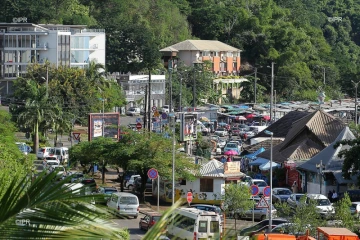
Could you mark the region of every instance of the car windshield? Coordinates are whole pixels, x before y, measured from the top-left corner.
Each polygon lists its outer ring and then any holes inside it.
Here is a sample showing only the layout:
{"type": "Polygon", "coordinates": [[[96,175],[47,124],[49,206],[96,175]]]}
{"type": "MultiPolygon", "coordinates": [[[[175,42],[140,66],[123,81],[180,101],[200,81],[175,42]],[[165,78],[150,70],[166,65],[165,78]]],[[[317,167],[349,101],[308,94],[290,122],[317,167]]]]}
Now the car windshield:
{"type": "Polygon", "coordinates": [[[302,195],[296,195],[296,201],[300,201],[298,200],[302,199],[300,198],[304,196],[302,195]]]}
{"type": "Polygon", "coordinates": [[[218,128],[217,131],[225,131],[225,129],[223,128],[218,128]]]}
{"type": "Polygon", "coordinates": [[[115,189],[106,189],[105,192],[105,194],[111,194],[115,192],[117,192],[117,190],[115,189]]]}
{"type": "Polygon", "coordinates": [[[159,219],[162,217],[160,216],[153,216],[153,220],[156,222],[160,220],[159,219]]]}
{"type": "Polygon", "coordinates": [[[285,189],[283,190],[278,190],[277,193],[279,195],[290,195],[293,193],[289,190],[285,189]]]}
{"type": "Polygon", "coordinates": [[[236,145],[234,144],[227,144],[227,146],[225,147],[230,148],[236,148],[236,145]]]}
{"type": "Polygon", "coordinates": [[[317,202],[319,206],[326,206],[331,205],[330,201],[327,199],[318,199],[317,202]]]}

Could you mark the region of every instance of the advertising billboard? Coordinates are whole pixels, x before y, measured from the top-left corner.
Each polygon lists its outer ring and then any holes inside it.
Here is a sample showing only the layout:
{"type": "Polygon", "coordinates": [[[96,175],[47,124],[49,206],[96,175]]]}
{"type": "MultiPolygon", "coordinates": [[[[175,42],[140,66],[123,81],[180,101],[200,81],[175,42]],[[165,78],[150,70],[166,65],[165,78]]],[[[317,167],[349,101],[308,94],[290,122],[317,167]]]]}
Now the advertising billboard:
{"type": "Polygon", "coordinates": [[[180,113],[180,122],[181,120],[180,127],[180,141],[189,141],[196,140],[197,138],[197,114],[187,113],[180,113]]]}
{"type": "Polygon", "coordinates": [[[112,113],[90,113],[89,115],[88,130],[88,140],[90,141],[94,138],[103,136],[106,137],[117,139],[119,139],[120,114],[120,113],[116,112],[112,113]]]}
{"type": "Polygon", "coordinates": [[[235,173],[239,173],[240,171],[240,161],[237,161],[233,162],[225,162],[224,165],[224,174],[235,173]]]}

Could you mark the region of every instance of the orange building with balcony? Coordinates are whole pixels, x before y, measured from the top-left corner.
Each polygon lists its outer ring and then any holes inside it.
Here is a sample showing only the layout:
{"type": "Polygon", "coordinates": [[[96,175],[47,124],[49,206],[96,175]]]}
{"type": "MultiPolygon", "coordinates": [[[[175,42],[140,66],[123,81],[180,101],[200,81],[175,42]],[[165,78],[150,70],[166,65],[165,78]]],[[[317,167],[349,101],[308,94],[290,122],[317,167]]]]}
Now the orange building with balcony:
{"type": "Polygon", "coordinates": [[[170,58],[171,59],[176,59],[178,64],[181,63],[187,66],[192,66],[197,63],[202,63],[205,61],[210,61],[212,64],[212,71],[219,76],[229,76],[233,75],[235,76],[239,75],[240,71],[241,63],[241,50],[216,40],[186,40],[160,50],[162,52],[164,65],[167,69],[170,58]]]}

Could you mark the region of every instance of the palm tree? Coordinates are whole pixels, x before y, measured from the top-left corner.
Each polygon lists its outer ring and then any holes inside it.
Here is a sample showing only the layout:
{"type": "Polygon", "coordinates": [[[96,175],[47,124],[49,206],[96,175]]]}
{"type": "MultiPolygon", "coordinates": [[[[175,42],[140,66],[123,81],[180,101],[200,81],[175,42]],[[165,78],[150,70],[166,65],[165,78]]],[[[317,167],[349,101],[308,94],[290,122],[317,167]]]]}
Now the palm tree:
{"type": "Polygon", "coordinates": [[[221,89],[217,90],[213,89],[211,89],[208,94],[207,99],[208,97],[208,102],[214,104],[219,104],[219,103],[223,104],[227,102],[228,102],[228,100],[226,96],[226,94],[223,94],[221,89]]]}
{"type": "Polygon", "coordinates": [[[34,150],[37,154],[39,147],[39,125],[48,118],[54,115],[54,105],[49,104],[45,86],[39,85],[33,80],[28,80],[26,83],[28,97],[25,102],[25,104],[20,110],[18,121],[21,125],[22,124],[27,127],[31,127],[35,136],[34,139],[34,150]]]}
{"type": "MultiPolygon", "coordinates": [[[[125,230],[115,228],[109,221],[109,216],[108,212],[89,203],[91,199],[100,197],[100,195],[88,195],[80,194],[87,189],[79,188],[78,195],[63,185],[70,180],[68,179],[53,182],[57,172],[48,174],[42,173],[32,182],[27,176],[23,177],[14,177],[9,186],[0,189],[0,234],[2,239],[49,239],[53,238],[64,239],[129,239],[129,233],[125,230]]],[[[1,183],[4,179],[0,179],[0,185],[1,183]]]]}

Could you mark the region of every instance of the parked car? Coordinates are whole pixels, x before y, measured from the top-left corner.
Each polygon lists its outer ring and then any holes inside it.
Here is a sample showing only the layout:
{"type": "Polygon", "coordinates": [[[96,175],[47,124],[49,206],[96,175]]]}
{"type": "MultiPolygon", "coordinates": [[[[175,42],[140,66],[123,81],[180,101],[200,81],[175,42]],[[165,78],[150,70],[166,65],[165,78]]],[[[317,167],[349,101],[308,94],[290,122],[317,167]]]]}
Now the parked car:
{"type": "Polygon", "coordinates": [[[217,141],[217,147],[222,148],[224,148],[226,144],[226,141],[222,139],[219,139],[218,143],[217,141]]]}
{"type": "MultiPolygon", "coordinates": [[[[167,113],[169,113],[170,112],[170,108],[169,105],[163,105],[161,109],[160,108],[160,112],[167,113]]],[[[171,110],[173,113],[174,111],[174,109],[171,110]]]]}
{"type": "Polygon", "coordinates": [[[140,178],[140,175],[132,175],[128,181],[126,182],[125,187],[129,189],[131,191],[132,191],[134,187],[134,183],[137,178],[140,178]]]}
{"type": "Polygon", "coordinates": [[[80,172],[76,172],[72,174],[71,177],[71,183],[78,182],[82,181],[84,178],[84,174],[80,172]]]}
{"type": "Polygon", "coordinates": [[[311,201],[316,201],[316,207],[318,211],[319,214],[324,218],[328,218],[334,216],[335,212],[335,209],[330,201],[325,195],[319,194],[307,194],[306,204],[307,203],[309,203],[311,201]]]}
{"type": "Polygon", "coordinates": [[[21,152],[26,155],[32,151],[32,148],[25,143],[21,142],[16,142],[16,144],[21,152]]]}
{"type": "Polygon", "coordinates": [[[223,221],[223,216],[224,214],[220,207],[214,205],[204,204],[193,204],[188,207],[193,208],[195,208],[201,210],[207,211],[214,212],[220,215],[220,216],[223,221]]]}
{"type": "Polygon", "coordinates": [[[352,206],[351,204],[350,208],[351,213],[355,218],[360,219],[360,202],[352,202],[352,206]]]}
{"type": "MultiPolygon", "coordinates": [[[[135,192],[139,192],[141,188],[142,183],[141,182],[141,177],[137,178],[136,178],[134,182],[134,186],[133,191],[135,192]]],[[[152,180],[148,178],[146,184],[145,192],[146,191],[152,191],[152,180]]]]}
{"type": "Polygon", "coordinates": [[[219,128],[213,133],[216,135],[217,135],[221,137],[228,136],[228,131],[224,128],[219,128]]]}
{"type": "Polygon", "coordinates": [[[238,125],[237,126],[238,130],[239,128],[240,133],[243,132],[251,130],[250,129],[250,127],[248,125],[244,124],[240,124],[238,125]]]}
{"type": "Polygon", "coordinates": [[[287,200],[290,196],[292,193],[292,191],[286,188],[273,188],[273,200],[274,204],[276,202],[282,203],[283,202],[287,202],[287,200]]]}
{"type": "Polygon", "coordinates": [[[210,139],[216,141],[217,143],[220,139],[221,138],[217,135],[212,135],[211,134],[210,139]]]}
{"type": "Polygon", "coordinates": [[[44,160],[45,162],[45,168],[49,169],[49,171],[51,167],[59,166],[60,164],[59,160],[55,159],[57,160],[44,160]]]}
{"type": "Polygon", "coordinates": [[[250,187],[252,183],[252,179],[253,180],[250,176],[245,175],[247,176],[245,176],[240,179],[242,181],[239,183],[246,185],[250,187]]]}
{"type": "Polygon", "coordinates": [[[155,212],[147,212],[144,217],[140,219],[139,226],[140,229],[143,230],[148,230],[153,226],[155,225],[157,221],[159,221],[161,217],[161,213],[155,212]]]}
{"type": "Polygon", "coordinates": [[[259,189],[259,195],[262,195],[263,193],[264,188],[268,186],[268,185],[264,180],[260,179],[252,179],[251,185],[257,185],[259,189]]]}
{"type": "Polygon", "coordinates": [[[60,161],[62,164],[67,163],[69,156],[68,152],[68,148],[66,147],[56,147],[55,146],[53,155],[57,156],[60,161]]]}
{"type": "Polygon", "coordinates": [[[231,128],[231,134],[234,135],[240,135],[240,129],[236,127],[232,127],[234,128],[231,128]]]}
{"type": "Polygon", "coordinates": [[[81,182],[82,184],[86,185],[91,188],[92,193],[93,192],[97,192],[96,191],[98,187],[94,178],[84,178],[86,179],[82,179],[81,182]]]}
{"type": "MultiPolygon", "coordinates": [[[[305,235],[307,230],[309,229],[310,231],[311,227],[309,224],[304,226],[299,227],[299,225],[292,223],[284,223],[278,225],[271,230],[271,233],[276,233],[289,234],[298,236],[305,235]]],[[[268,230],[265,232],[269,232],[268,230]]]]}
{"type": "Polygon", "coordinates": [[[126,115],[131,116],[139,116],[140,114],[140,108],[131,107],[126,111],[126,115]]]}
{"type": "Polygon", "coordinates": [[[59,163],[57,164],[60,165],[60,161],[58,157],[54,155],[50,156],[48,156],[43,159],[45,162],[51,161],[55,161],[59,163]]]}
{"type": "Polygon", "coordinates": [[[37,157],[37,159],[40,159],[41,160],[48,156],[52,154],[54,154],[54,149],[51,147],[41,147],[43,148],[39,148],[38,152],[36,153],[37,157]]]}
{"type": "Polygon", "coordinates": [[[236,143],[232,143],[230,142],[226,144],[224,148],[224,152],[232,150],[237,152],[237,154],[240,154],[240,151],[238,145],[236,143]]]}
{"type": "Polygon", "coordinates": [[[100,200],[98,199],[97,203],[104,204],[106,204],[109,199],[113,193],[114,193],[118,192],[116,188],[112,187],[101,187],[98,189],[98,193],[101,194],[105,195],[104,199],[102,200],[100,200]]]}
{"type": "MultiPolygon", "coordinates": [[[[235,212],[235,217],[239,219],[243,218],[246,219],[252,219],[253,215],[255,220],[261,220],[261,221],[266,219],[269,218],[269,212],[268,208],[258,208],[257,206],[261,198],[258,197],[253,199],[254,203],[254,208],[245,211],[245,213],[241,214],[235,212]]],[[[273,219],[276,215],[277,211],[272,204],[271,205],[268,199],[267,201],[269,206],[271,206],[271,212],[273,219]]]]}
{"type": "Polygon", "coordinates": [[[297,193],[295,194],[291,194],[287,200],[287,204],[292,208],[295,209],[300,203],[300,199],[306,194],[301,194],[297,193]]]}
{"type": "MultiPolygon", "coordinates": [[[[239,236],[251,236],[264,230],[265,232],[267,228],[268,230],[269,225],[269,221],[270,220],[266,219],[252,226],[245,228],[244,228],[239,232],[239,236]]],[[[285,219],[273,219],[272,222],[272,228],[276,227],[278,225],[289,222],[285,219]]]]}

